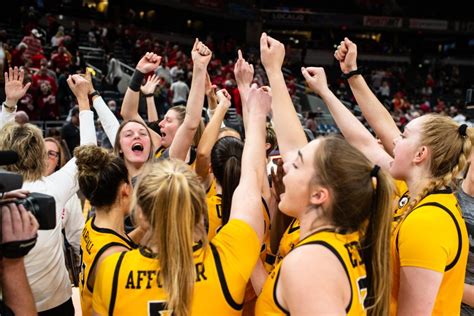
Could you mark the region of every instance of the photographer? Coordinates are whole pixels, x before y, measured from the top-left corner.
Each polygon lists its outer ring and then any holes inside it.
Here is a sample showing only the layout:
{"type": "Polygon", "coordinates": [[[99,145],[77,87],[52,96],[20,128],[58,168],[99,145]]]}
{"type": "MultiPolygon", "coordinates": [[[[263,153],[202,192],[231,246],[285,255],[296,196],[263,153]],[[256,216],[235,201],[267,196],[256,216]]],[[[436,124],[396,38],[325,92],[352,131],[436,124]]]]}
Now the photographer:
{"type": "MultiPolygon", "coordinates": [[[[77,179],[77,169],[75,158],[71,159],[66,165],[56,172],[48,176],[44,176],[47,162],[47,152],[41,130],[30,124],[19,125],[14,123],[8,123],[0,130],[0,150],[12,150],[21,154],[20,159],[17,163],[6,166],[7,171],[16,172],[23,176],[24,183],[22,188],[31,191],[50,195],[54,197],[55,203],[56,226],[50,230],[39,230],[38,235],[38,243],[25,258],[25,267],[36,305],[40,315],[74,315],[74,309],[71,298],[72,292],[68,273],[65,264],[64,254],[62,249],[61,216],[65,204],[79,189],[77,179]]],[[[79,109],[81,144],[96,144],[96,137],[92,111],[90,111],[88,98],[89,82],[80,75],[69,76],[68,83],[78,100],[79,109]]]]}
{"type": "MultiPolygon", "coordinates": [[[[1,288],[4,302],[0,301],[0,315],[36,315],[37,313],[31,290],[27,278],[23,258],[35,244],[37,237],[38,223],[33,215],[29,212],[21,205],[17,206],[14,202],[1,207],[1,263],[2,267],[1,272],[1,288]]],[[[25,189],[8,192],[3,195],[3,199],[18,198],[24,198],[29,193],[25,189]]]]}

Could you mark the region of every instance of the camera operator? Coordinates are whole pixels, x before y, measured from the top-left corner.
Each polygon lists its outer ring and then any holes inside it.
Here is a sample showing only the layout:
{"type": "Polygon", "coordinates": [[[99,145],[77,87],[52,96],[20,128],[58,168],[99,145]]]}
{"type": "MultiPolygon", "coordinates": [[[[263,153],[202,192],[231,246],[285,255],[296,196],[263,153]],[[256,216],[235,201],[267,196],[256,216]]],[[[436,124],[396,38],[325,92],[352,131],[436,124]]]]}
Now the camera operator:
{"type": "MultiPolygon", "coordinates": [[[[53,196],[55,201],[56,225],[53,230],[39,230],[37,244],[25,258],[25,265],[29,282],[39,315],[74,315],[74,309],[71,298],[72,292],[68,273],[65,264],[64,254],[62,246],[62,232],[61,215],[65,204],[79,189],[77,178],[77,169],[75,158],[71,159],[65,166],[48,176],[44,176],[46,167],[47,157],[46,145],[41,132],[36,126],[29,124],[19,125],[15,123],[7,123],[0,131],[0,150],[12,150],[20,154],[20,158],[17,163],[5,166],[6,170],[22,174],[24,182],[22,188],[31,191],[53,196]]],[[[80,111],[80,136],[81,144],[96,144],[96,138],[93,114],[89,107],[88,91],[90,83],[78,74],[68,77],[68,84],[77,98],[80,111]]]]}
{"type": "MultiPolygon", "coordinates": [[[[33,215],[25,209],[23,205],[18,206],[14,203],[1,206],[1,267],[1,288],[4,302],[0,301],[0,315],[37,315],[36,308],[31,289],[28,283],[23,258],[35,245],[37,237],[38,223],[33,215]]],[[[8,192],[3,195],[3,199],[21,198],[25,198],[29,192],[25,190],[17,190],[8,192]]]]}

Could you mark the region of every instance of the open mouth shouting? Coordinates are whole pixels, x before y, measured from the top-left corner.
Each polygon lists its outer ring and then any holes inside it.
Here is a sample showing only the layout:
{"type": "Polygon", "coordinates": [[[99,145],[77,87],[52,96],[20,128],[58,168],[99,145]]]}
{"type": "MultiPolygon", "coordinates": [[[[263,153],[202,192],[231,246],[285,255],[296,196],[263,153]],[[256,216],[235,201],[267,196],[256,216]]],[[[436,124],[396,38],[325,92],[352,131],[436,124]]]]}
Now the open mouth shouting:
{"type": "Polygon", "coordinates": [[[140,154],[143,152],[144,148],[143,144],[137,142],[133,144],[131,150],[132,148],[132,152],[140,154]]]}

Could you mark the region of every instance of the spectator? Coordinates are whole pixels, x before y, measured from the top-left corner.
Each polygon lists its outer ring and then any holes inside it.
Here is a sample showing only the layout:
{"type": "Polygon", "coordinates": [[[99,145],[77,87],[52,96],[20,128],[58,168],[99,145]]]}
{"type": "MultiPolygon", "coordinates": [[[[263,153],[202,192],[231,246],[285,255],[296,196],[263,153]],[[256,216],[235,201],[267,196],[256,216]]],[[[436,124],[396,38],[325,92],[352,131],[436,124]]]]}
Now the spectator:
{"type": "Polygon", "coordinates": [[[77,146],[78,146],[80,142],[79,125],[79,107],[73,107],[70,112],[70,121],[63,126],[61,130],[61,137],[66,141],[69,151],[72,153],[77,146]]]}
{"type": "Polygon", "coordinates": [[[58,107],[56,101],[56,97],[51,88],[50,83],[46,81],[41,83],[40,88],[38,92],[37,102],[36,102],[39,109],[40,115],[40,120],[55,120],[59,119],[59,112],[58,107]]]}
{"type": "Polygon", "coordinates": [[[22,39],[22,42],[26,44],[27,48],[24,54],[26,59],[32,59],[35,55],[39,54],[43,54],[43,50],[42,45],[40,38],[42,37],[42,34],[35,28],[36,29],[32,29],[30,35],[26,36],[22,39]]]}
{"type": "Polygon", "coordinates": [[[172,93],[172,102],[173,106],[180,105],[184,105],[186,104],[189,93],[189,89],[188,85],[184,82],[184,75],[180,74],[177,79],[179,79],[171,85],[170,90],[172,93]]]}
{"type": "Polygon", "coordinates": [[[23,66],[26,62],[26,58],[25,53],[28,47],[26,43],[20,42],[17,46],[12,52],[11,57],[11,66],[13,67],[17,66],[18,67],[23,66]]]}
{"type": "Polygon", "coordinates": [[[58,49],[57,53],[52,54],[51,61],[52,68],[54,69],[56,73],[59,73],[69,69],[72,63],[72,56],[62,44],[58,49]]]}

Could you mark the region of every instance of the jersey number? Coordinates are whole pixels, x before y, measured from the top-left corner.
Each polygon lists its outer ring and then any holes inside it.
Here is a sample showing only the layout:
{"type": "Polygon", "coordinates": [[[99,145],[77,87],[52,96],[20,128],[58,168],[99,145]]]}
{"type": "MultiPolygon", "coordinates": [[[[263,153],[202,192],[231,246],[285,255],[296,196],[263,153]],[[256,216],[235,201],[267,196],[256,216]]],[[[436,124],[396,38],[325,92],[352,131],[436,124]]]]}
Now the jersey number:
{"type": "Polygon", "coordinates": [[[364,310],[367,308],[365,301],[366,297],[367,297],[368,291],[367,277],[365,276],[364,276],[357,279],[357,283],[359,298],[359,300],[364,310]]]}
{"type": "Polygon", "coordinates": [[[148,315],[151,316],[172,316],[172,311],[166,309],[166,301],[162,300],[164,301],[148,301],[148,315]]]}

